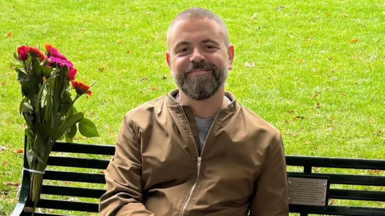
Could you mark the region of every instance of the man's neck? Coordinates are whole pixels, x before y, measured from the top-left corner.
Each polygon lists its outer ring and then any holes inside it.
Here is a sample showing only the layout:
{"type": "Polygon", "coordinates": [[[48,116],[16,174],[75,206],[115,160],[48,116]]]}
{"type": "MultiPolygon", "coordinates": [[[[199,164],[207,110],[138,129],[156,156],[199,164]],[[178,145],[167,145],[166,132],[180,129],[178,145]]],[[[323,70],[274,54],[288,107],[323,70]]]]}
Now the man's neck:
{"type": "Polygon", "coordinates": [[[226,106],[226,102],[224,98],[224,88],[222,87],[211,97],[205,100],[200,101],[187,97],[180,89],[179,94],[179,102],[181,105],[185,105],[190,106],[193,112],[194,116],[201,118],[215,118],[216,114],[219,112],[222,107],[226,106]]]}

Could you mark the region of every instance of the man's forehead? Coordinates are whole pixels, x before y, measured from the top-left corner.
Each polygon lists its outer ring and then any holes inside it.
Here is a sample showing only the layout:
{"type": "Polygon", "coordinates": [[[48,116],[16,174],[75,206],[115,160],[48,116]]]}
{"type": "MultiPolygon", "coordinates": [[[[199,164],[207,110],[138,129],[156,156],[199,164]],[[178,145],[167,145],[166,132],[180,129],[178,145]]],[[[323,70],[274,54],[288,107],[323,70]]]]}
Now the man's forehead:
{"type": "MultiPolygon", "coordinates": [[[[169,45],[179,39],[182,35],[187,36],[191,36],[190,33],[192,33],[202,31],[210,31],[214,34],[219,33],[222,37],[224,33],[219,24],[214,20],[206,18],[188,18],[177,21],[173,24],[168,31],[167,38],[169,45]]],[[[211,36],[215,36],[213,35],[208,35],[211,36]]]]}

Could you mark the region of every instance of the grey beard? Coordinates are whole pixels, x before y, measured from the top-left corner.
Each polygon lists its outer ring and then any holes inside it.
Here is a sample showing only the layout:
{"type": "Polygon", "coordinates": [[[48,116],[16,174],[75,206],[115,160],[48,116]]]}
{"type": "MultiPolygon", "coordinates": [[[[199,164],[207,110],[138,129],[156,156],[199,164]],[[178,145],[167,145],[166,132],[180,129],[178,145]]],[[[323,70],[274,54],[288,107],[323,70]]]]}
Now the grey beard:
{"type": "Polygon", "coordinates": [[[227,78],[228,73],[228,69],[220,70],[216,68],[210,74],[206,74],[198,75],[188,78],[186,73],[180,74],[174,74],[174,80],[177,85],[185,95],[195,100],[201,101],[209,98],[215,94],[224,84],[227,78]]]}

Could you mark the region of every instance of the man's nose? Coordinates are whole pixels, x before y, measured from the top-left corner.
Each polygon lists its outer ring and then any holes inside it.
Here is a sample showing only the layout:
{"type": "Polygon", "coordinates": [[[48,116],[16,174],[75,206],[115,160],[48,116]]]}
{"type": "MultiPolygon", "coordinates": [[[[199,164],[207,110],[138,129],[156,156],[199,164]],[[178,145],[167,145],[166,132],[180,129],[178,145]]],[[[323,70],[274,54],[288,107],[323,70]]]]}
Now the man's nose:
{"type": "Polygon", "coordinates": [[[190,58],[190,62],[197,62],[204,61],[205,59],[204,55],[200,52],[203,52],[198,49],[194,49],[194,50],[190,58]]]}

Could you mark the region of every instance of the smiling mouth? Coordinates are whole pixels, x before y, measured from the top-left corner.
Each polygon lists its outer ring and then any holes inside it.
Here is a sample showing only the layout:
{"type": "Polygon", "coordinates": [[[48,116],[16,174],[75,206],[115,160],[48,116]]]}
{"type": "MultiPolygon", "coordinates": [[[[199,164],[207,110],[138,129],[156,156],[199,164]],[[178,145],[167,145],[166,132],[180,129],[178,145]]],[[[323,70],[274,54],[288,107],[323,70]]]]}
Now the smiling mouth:
{"type": "Polygon", "coordinates": [[[212,72],[212,70],[198,69],[194,69],[196,70],[192,70],[191,72],[188,73],[205,73],[212,72]]]}

